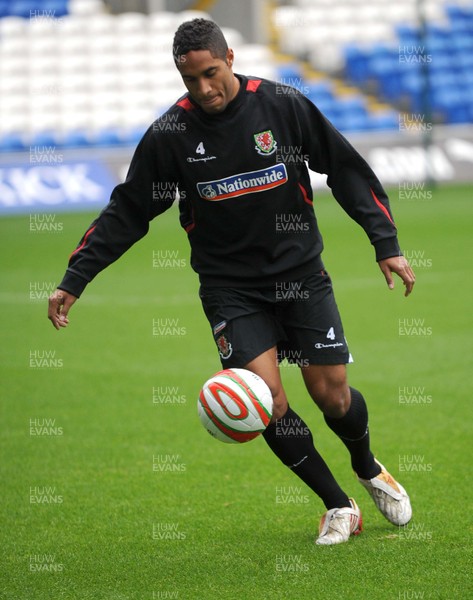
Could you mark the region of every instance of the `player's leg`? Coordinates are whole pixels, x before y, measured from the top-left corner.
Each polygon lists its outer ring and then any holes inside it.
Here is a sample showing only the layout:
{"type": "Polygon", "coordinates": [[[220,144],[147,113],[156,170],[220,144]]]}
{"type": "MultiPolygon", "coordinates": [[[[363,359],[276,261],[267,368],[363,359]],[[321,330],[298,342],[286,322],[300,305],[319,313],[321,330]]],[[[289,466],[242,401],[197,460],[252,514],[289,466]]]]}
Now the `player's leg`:
{"type": "Polygon", "coordinates": [[[309,394],[323,413],[326,423],[338,436],[350,452],[352,468],[359,477],[366,479],[370,479],[380,474],[381,470],[370,449],[370,443],[368,423],[368,412],[365,400],[359,391],[348,386],[345,364],[337,365],[310,365],[301,367],[302,374],[309,394]]]}
{"type": "Polygon", "coordinates": [[[374,457],[370,449],[367,406],[362,394],[357,390],[349,386],[347,381],[346,366],[350,358],[338,309],[334,297],[330,278],[324,271],[307,279],[298,290],[303,294],[305,302],[293,302],[283,309],[282,315],[290,343],[304,361],[301,365],[302,374],[310,395],[322,411],[327,424],[341,439],[349,451],[353,468],[360,481],[369,492],[383,515],[394,524],[406,524],[412,515],[409,498],[405,491],[374,457]]]}
{"type": "Polygon", "coordinates": [[[300,300],[281,305],[280,312],[293,354],[301,360],[300,367],[309,394],[322,411],[328,425],[343,441],[350,451],[353,469],[360,477],[369,478],[376,476],[381,472],[369,448],[368,413],[363,396],[356,390],[348,387],[346,365],[350,358],[341,320],[334,296],[330,278],[326,272],[320,272],[309,277],[299,284],[300,300]]]}
{"type": "Polygon", "coordinates": [[[347,385],[345,365],[311,365],[302,369],[303,377],[310,395],[322,411],[327,424],[338,436],[350,452],[352,466],[360,482],[372,497],[377,507],[386,519],[396,525],[405,525],[411,520],[412,512],[409,496],[401,484],[395,480],[382,464],[375,459],[370,449],[370,441],[368,423],[368,412],[365,400],[359,391],[347,385]]]}
{"type": "Polygon", "coordinates": [[[204,309],[211,325],[223,368],[239,367],[246,368],[261,376],[269,386],[273,396],[275,405],[274,419],[262,435],[276,456],[307,484],[322,500],[329,510],[322,521],[318,544],[333,544],[347,541],[352,533],[358,533],[361,529],[361,514],[354,501],[349,499],[335,480],[328,467],[315,448],[310,430],[301,418],[289,407],[280,376],[276,346],[283,332],[266,306],[268,300],[254,292],[244,292],[233,290],[201,290],[201,297],[204,309]]]}
{"type": "Polygon", "coordinates": [[[271,423],[263,434],[265,441],[278,458],[306,483],[322,500],[328,509],[350,506],[349,498],[339,486],[323,459],[314,447],[313,437],[309,428],[303,420],[288,404],[285,392],[281,380],[277,358],[277,349],[275,345],[243,366],[254,372],[265,380],[273,395],[274,407],[274,415],[271,423]]]}

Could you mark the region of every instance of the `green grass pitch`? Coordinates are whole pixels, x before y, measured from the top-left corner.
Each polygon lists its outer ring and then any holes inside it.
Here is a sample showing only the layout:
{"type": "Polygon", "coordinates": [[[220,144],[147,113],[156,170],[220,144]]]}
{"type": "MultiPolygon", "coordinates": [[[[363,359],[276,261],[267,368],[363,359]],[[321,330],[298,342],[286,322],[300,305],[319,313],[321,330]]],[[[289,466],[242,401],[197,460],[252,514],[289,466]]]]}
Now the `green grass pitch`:
{"type": "Polygon", "coordinates": [[[150,233],[120,260],[96,278],[70,313],[70,328],[57,333],[46,318],[46,295],[61,279],[67,257],[94,216],[89,214],[54,214],[56,230],[31,231],[29,215],[0,220],[2,256],[0,297],[2,326],[1,363],[1,543],[0,597],[11,600],[148,600],[160,598],[242,600],[473,598],[471,582],[471,344],[472,330],[471,225],[472,187],[438,187],[428,199],[399,199],[396,190],[390,195],[402,246],[418,273],[415,292],[406,300],[399,279],[393,292],[388,290],[364,232],[347,217],[331,197],[320,194],[314,204],[326,244],[325,263],[332,276],[354,362],[349,368],[350,383],[364,392],[370,411],[372,447],[379,458],[410,492],[415,518],[402,530],[385,521],[351,472],[346,449],[328,428],[306,394],[296,367],[281,366],[290,402],[311,426],[317,445],[348,494],[354,496],[364,513],[364,533],[339,547],[315,547],[314,539],[324,505],[291,473],[278,463],[261,438],[241,446],[221,444],[206,433],[197,419],[196,400],[201,383],[221,366],[197,296],[198,282],[189,265],[187,241],[173,209],[153,222],[150,233]]]}

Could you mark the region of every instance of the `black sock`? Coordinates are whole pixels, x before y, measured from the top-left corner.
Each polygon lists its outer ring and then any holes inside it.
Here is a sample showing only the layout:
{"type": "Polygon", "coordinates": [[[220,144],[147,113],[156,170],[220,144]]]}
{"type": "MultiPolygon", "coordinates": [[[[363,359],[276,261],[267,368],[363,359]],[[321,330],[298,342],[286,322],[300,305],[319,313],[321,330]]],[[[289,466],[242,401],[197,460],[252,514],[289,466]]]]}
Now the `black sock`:
{"type": "Polygon", "coordinates": [[[349,450],[351,457],[351,461],[352,467],[359,477],[366,479],[370,479],[377,476],[381,471],[379,465],[375,462],[374,457],[370,449],[370,444],[368,424],[368,413],[366,403],[361,393],[357,390],[350,387],[351,397],[351,404],[349,409],[345,415],[341,418],[334,418],[323,415],[327,424],[338,436],[349,450]]]}
{"type": "Polygon", "coordinates": [[[266,442],[279,459],[288,467],[321,498],[327,509],[346,507],[350,506],[348,497],[339,486],[323,459],[314,447],[312,435],[305,422],[289,407],[284,416],[268,426],[263,435],[266,442]]]}

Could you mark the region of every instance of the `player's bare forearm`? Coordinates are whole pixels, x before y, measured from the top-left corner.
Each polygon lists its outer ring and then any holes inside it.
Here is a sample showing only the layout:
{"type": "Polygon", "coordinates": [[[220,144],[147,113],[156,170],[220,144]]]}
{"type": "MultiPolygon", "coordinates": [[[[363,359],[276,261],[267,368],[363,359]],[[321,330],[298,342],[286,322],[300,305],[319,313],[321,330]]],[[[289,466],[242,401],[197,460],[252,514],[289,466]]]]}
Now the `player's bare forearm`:
{"type": "Polygon", "coordinates": [[[58,330],[67,326],[69,322],[68,315],[69,310],[77,299],[78,298],[67,292],[58,288],[49,298],[48,311],[48,318],[52,323],[54,327],[58,330]]]}
{"type": "Polygon", "coordinates": [[[405,294],[406,298],[412,292],[415,281],[415,275],[407,260],[402,256],[396,256],[380,260],[378,263],[380,268],[384,275],[389,288],[394,289],[394,281],[392,273],[396,273],[401,279],[405,287],[405,294]]]}

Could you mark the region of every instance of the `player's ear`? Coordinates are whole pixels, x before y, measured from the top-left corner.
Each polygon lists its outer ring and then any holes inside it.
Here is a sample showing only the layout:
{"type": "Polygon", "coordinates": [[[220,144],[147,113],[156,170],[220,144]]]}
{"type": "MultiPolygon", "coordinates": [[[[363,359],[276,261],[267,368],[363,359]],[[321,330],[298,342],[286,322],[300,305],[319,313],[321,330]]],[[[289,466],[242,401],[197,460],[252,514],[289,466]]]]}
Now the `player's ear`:
{"type": "Polygon", "coordinates": [[[233,64],[234,58],[234,53],[232,49],[230,48],[228,48],[226,55],[226,61],[227,65],[231,68],[233,64]]]}

